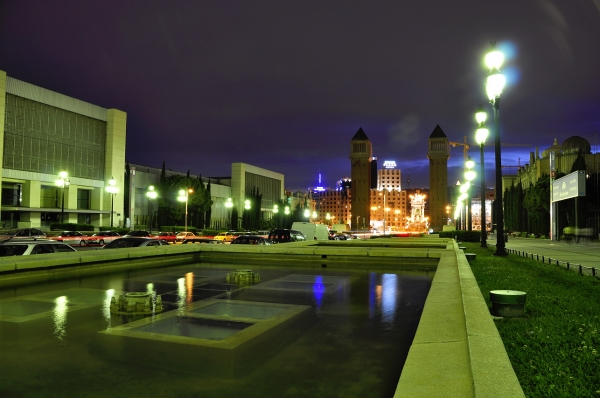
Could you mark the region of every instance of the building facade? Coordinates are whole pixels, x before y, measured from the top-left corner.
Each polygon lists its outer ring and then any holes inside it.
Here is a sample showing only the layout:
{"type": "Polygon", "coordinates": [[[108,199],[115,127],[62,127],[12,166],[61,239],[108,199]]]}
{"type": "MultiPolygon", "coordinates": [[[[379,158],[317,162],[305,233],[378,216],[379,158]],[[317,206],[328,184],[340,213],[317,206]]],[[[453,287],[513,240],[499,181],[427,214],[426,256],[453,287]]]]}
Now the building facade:
{"type": "Polygon", "coordinates": [[[0,71],[0,114],[4,116],[0,118],[0,149],[2,168],[2,198],[0,216],[4,228],[40,227],[47,230],[53,222],[87,223],[98,227],[110,225],[112,207],[114,217],[119,218],[123,213],[123,205],[126,129],[126,113],[116,109],[107,109],[9,77],[4,71],[0,71]],[[112,178],[115,182],[116,193],[111,194],[105,189],[112,178]]]}
{"type": "Polygon", "coordinates": [[[428,139],[428,150],[427,157],[429,160],[429,204],[430,212],[429,223],[434,232],[440,232],[447,221],[446,207],[449,203],[447,193],[448,183],[447,162],[449,158],[450,151],[449,142],[447,137],[438,124],[428,139]]]}
{"type": "Polygon", "coordinates": [[[351,140],[351,150],[350,154],[351,166],[351,207],[352,211],[351,230],[357,230],[370,225],[370,204],[372,147],[371,143],[361,127],[351,140]]]}

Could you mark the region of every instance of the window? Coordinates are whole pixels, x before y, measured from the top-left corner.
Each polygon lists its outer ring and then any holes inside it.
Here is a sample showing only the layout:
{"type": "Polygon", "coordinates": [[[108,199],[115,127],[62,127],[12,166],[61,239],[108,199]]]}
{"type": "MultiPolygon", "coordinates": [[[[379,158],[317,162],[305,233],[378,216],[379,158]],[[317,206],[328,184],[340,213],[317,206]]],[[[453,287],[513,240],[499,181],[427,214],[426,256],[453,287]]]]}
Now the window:
{"type": "Polygon", "coordinates": [[[77,196],[77,208],[80,209],[90,209],[90,203],[91,191],[86,189],[78,189],[77,196]]]}
{"type": "Polygon", "coordinates": [[[52,253],[54,252],[52,246],[54,245],[35,245],[31,253],[32,255],[35,254],[39,254],[52,253]]]}
{"type": "Polygon", "coordinates": [[[64,245],[57,244],[53,245],[56,252],[71,252],[74,250],[69,247],[70,246],[64,245]]]}

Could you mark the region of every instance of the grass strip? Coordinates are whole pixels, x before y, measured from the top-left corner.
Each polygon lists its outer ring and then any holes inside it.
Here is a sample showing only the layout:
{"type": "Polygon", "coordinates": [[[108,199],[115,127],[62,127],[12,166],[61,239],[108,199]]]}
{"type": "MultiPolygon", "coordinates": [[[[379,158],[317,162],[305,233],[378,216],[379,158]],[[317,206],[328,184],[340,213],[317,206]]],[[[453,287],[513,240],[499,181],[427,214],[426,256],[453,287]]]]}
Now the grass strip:
{"type": "Polygon", "coordinates": [[[512,255],[501,257],[492,256],[496,248],[482,249],[478,243],[462,243],[468,252],[477,254],[476,260],[471,262],[471,267],[490,310],[489,292],[493,290],[519,290],[527,293],[524,317],[495,319],[495,323],[517,376],[527,397],[600,397],[600,280],[589,276],[583,276],[555,265],[544,264],[538,261],[512,255]]]}

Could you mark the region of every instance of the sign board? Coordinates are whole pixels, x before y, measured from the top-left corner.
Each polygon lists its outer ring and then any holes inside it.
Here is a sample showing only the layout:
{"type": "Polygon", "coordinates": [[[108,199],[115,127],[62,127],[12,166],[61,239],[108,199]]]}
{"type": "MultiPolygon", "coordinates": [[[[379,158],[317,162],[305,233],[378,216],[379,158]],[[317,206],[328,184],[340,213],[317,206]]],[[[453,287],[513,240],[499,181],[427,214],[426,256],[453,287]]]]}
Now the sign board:
{"type": "Polygon", "coordinates": [[[383,167],[387,169],[392,169],[396,168],[396,163],[395,161],[387,160],[383,162],[383,167]]]}
{"type": "Polygon", "coordinates": [[[585,171],[577,171],[552,182],[552,202],[573,198],[580,196],[586,196],[586,184],[585,171]]]}

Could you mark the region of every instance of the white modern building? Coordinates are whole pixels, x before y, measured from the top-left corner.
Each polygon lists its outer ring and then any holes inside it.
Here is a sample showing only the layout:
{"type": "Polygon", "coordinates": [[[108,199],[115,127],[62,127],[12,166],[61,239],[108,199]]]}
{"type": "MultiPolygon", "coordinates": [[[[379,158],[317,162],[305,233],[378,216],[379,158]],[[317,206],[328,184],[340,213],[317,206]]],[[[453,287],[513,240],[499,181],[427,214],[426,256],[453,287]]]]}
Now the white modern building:
{"type": "Polygon", "coordinates": [[[47,228],[54,222],[88,223],[98,227],[110,225],[112,205],[115,225],[123,210],[123,182],[125,163],[126,113],[116,109],[107,109],[9,77],[4,71],[0,71],[0,114],[5,116],[0,119],[0,152],[2,168],[1,182],[2,186],[0,217],[4,227],[36,227],[47,228]],[[105,189],[112,178],[115,182],[115,193],[111,194],[105,189]]]}

